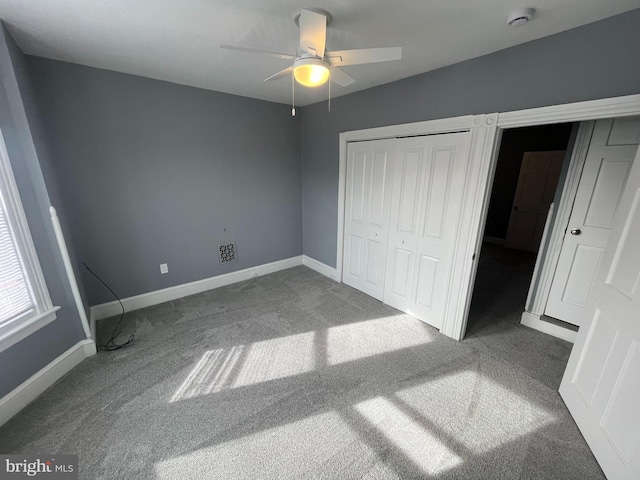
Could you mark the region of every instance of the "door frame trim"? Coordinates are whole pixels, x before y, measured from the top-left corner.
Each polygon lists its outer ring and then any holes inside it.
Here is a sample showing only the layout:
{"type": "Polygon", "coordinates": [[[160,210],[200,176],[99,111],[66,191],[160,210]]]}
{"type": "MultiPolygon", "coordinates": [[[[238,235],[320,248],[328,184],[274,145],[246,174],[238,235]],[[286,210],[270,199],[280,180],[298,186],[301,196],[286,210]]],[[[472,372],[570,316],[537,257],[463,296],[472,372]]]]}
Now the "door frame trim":
{"type": "Polygon", "coordinates": [[[466,295],[466,291],[460,291],[461,280],[471,274],[475,274],[475,262],[462,260],[460,251],[474,250],[478,239],[473,236],[473,221],[478,220],[478,212],[471,212],[475,194],[484,187],[479,175],[483,168],[488,168],[488,162],[482,159],[491,151],[491,143],[495,137],[498,114],[470,115],[464,116],[345,132],[339,135],[338,217],[337,236],[336,269],[339,280],[343,281],[344,228],[345,212],[347,147],[349,142],[354,142],[422,135],[430,135],[460,132],[470,132],[471,136],[463,200],[463,213],[458,220],[458,232],[452,264],[452,272],[448,288],[450,293],[447,299],[441,332],[454,338],[455,331],[461,329],[461,322],[455,322],[455,318],[461,315],[459,302],[455,301],[462,295],[466,295]],[[469,215],[463,214],[470,211],[469,215]]]}
{"type": "Polygon", "coordinates": [[[542,316],[551,290],[551,286],[560,254],[564,237],[564,229],[568,224],[588,151],[595,123],[594,121],[584,121],[579,124],[565,180],[561,187],[562,191],[555,216],[554,222],[550,227],[547,251],[543,253],[544,247],[541,243],[538,255],[541,261],[536,290],[531,290],[525,305],[525,313],[542,316]]]}
{"type": "Polygon", "coordinates": [[[471,144],[462,213],[460,219],[453,263],[453,271],[445,316],[440,332],[458,341],[462,339],[466,330],[469,309],[477,265],[474,255],[479,251],[498,154],[500,139],[504,130],[511,128],[570,122],[579,122],[607,118],[640,115],[640,94],[564,104],[507,112],[456,117],[399,125],[344,132],[339,135],[338,221],[337,230],[336,268],[338,277],[342,282],[344,237],[344,215],[346,176],[347,142],[360,141],[394,137],[467,131],[471,131],[471,144]]]}

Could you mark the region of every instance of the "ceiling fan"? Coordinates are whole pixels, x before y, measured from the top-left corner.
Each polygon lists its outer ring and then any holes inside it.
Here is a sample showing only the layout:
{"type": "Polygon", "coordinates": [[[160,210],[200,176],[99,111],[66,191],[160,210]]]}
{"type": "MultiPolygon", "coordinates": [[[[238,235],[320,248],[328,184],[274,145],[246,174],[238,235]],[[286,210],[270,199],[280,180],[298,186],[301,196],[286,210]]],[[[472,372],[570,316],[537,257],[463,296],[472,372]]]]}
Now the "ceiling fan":
{"type": "Polygon", "coordinates": [[[267,55],[282,59],[293,60],[293,65],[265,79],[265,81],[275,80],[293,75],[297,82],[308,87],[316,87],[324,84],[329,80],[342,86],[349,86],[356,80],[338,67],[345,66],[381,62],[402,59],[402,47],[393,47],[358,49],[331,51],[326,51],[326,30],[332,19],[331,14],[325,10],[314,8],[306,8],[295,11],[293,15],[293,21],[300,27],[299,55],[275,52],[226,44],[221,44],[220,48],[250,53],[267,55]]]}

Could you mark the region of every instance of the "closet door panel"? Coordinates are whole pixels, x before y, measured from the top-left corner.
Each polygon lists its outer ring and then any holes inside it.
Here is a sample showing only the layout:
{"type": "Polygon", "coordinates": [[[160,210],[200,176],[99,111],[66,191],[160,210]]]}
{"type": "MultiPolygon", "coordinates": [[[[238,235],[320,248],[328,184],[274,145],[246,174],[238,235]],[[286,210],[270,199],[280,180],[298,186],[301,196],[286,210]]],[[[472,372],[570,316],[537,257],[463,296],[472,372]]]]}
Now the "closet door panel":
{"type": "Polygon", "coordinates": [[[430,308],[433,306],[434,292],[436,284],[439,260],[436,258],[423,254],[422,253],[419,260],[415,298],[415,303],[426,308],[430,308]]]}
{"type": "Polygon", "coordinates": [[[388,243],[390,195],[393,170],[392,165],[394,157],[395,139],[387,140],[352,143],[348,145],[345,205],[345,232],[344,265],[346,266],[343,277],[345,283],[382,301],[388,243]]]}
{"type": "Polygon", "coordinates": [[[420,221],[416,249],[416,265],[409,308],[411,314],[437,328],[441,328],[444,317],[446,301],[450,288],[449,284],[458,224],[462,207],[470,134],[466,132],[429,136],[425,159],[425,174],[421,189],[420,221]]]}
{"type": "Polygon", "coordinates": [[[437,328],[441,327],[448,293],[458,222],[461,211],[468,155],[469,132],[354,143],[348,146],[345,217],[344,282],[394,307],[411,314],[437,328]]]}
{"type": "Polygon", "coordinates": [[[424,174],[424,159],[426,151],[425,137],[398,140],[394,169],[394,177],[392,194],[389,239],[389,251],[387,263],[384,293],[384,302],[403,311],[408,311],[411,300],[412,284],[414,275],[418,228],[418,207],[420,203],[420,192],[424,174]]]}
{"type": "Polygon", "coordinates": [[[348,238],[348,244],[347,249],[348,253],[346,265],[348,265],[347,276],[352,279],[358,279],[361,275],[361,262],[360,260],[362,256],[362,237],[358,235],[350,235],[348,238]]]}
{"type": "Polygon", "coordinates": [[[404,151],[401,160],[399,193],[399,199],[397,209],[398,222],[397,223],[397,232],[406,234],[413,235],[415,230],[416,216],[416,210],[418,199],[418,195],[421,179],[421,174],[422,160],[424,153],[423,148],[412,148],[404,151]]]}
{"type": "Polygon", "coordinates": [[[453,262],[454,249],[464,192],[464,186],[469,148],[469,133],[452,133],[443,135],[435,135],[428,137],[428,146],[425,158],[425,175],[422,190],[420,210],[420,221],[416,252],[417,262],[409,308],[411,314],[437,328],[441,328],[444,317],[446,301],[449,291],[449,284],[453,262]]]}
{"type": "Polygon", "coordinates": [[[399,139],[396,153],[389,236],[389,250],[384,297],[385,302],[424,321],[437,328],[442,326],[445,302],[449,291],[449,284],[458,223],[462,207],[470,134],[466,132],[399,139]]]}
{"type": "Polygon", "coordinates": [[[388,152],[384,150],[378,150],[373,154],[372,177],[372,187],[370,193],[370,209],[369,222],[372,227],[376,227],[380,229],[388,227],[390,193],[386,192],[386,183],[388,179],[388,169],[392,167],[393,158],[389,158],[388,152]]]}
{"type": "Polygon", "coordinates": [[[396,248],[394,252],[392,277],[391,288],[391,294],[401,299],[408,299],[410,283],[410,278],[409,274],[412,262],[413,252],[402,248],[396,248]]]}

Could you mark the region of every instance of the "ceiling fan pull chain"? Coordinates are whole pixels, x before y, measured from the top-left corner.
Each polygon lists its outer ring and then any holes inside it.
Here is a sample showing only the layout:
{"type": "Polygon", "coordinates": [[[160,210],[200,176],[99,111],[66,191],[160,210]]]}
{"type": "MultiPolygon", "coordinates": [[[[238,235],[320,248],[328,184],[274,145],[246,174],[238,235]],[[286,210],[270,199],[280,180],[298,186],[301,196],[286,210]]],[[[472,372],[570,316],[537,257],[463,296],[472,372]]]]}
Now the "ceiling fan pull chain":
{"type": "Polygon", "coordinates": [[[329,86],[328,85],[329,91],[328,106],[328,110],[330,113],[331,109],[331,70],[329,70],[329,78],[328,82],[329,86]]]}
{"type": "Polygon", "coordinates": [[[291,75],[292,85],[292,109],[291,111],[292,117],[295,117],[296,112],[295,109],[295,80],[293,70],[291,75]]]}

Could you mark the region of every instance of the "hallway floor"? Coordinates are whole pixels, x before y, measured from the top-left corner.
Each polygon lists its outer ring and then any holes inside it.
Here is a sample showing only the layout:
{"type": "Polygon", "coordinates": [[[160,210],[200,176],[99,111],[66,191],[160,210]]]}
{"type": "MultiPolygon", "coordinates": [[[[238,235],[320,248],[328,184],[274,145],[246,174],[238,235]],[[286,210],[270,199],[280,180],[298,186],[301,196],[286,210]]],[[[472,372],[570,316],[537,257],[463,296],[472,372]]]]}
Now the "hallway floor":
{"type": "Polygon", "coordinates": [[[483,345],[489,353],[496,355],[522,368],[552,389],[557,390],[569,357],[572,344],[520,324],[536,259],[536,253],[510,249],[495,244],[485,243],[482,247],[466,333],[463,343],[467,343],[483,345]]]}

